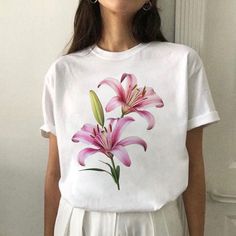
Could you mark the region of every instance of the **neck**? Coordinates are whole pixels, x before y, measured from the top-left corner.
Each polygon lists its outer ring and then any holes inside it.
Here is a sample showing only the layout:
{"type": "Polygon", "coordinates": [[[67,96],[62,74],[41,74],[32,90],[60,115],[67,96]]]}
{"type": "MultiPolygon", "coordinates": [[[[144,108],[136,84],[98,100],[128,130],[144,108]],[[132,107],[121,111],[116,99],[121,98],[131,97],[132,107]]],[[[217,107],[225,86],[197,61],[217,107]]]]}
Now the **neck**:
{"type": "Polygon", "coordinates": [[[98,46],[106,50],[111,51],[121,51],[126,50],[138,44],[138,42],[133,38],[131,30],[132,22],[132,17],[129,16],[121,13],[119,13],[109,12],[102,7],[100,8],[102,20],[102,35],[101,39],[98,44],[98,46]]]}

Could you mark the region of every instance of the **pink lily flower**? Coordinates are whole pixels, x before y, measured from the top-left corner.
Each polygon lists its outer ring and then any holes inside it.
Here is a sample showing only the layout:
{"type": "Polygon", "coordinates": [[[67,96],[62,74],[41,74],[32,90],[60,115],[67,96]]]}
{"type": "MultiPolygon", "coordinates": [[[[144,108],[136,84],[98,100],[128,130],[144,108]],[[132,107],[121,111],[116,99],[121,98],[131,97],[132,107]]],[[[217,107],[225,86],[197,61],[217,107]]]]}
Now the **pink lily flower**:
{"type": "Polygon", "coordinates": [[[138,144],[142,146],[146,152],[147,147],[147,143],[142,139],[136,136],[130,136],[120,140],[120,137],[123,130],[130,122],[135,120],[131,117],[127,116],[122,118],[108,118],[110,121],[108,127],[101,128],[98,124],[96,125],[91,124],[87,123],[82,126],[81,130],[75,133],[72,138],[72,142],[82,142],[88,144],[92,144],[96,148],[90,147],[85,148],[79,152],[78,157],[78,161],[80,165],[85,166],[85,159],[89,156],[95,153],[99,152],[104,153],[107,157],[111,158],[115,156],[126,166],[131,166],[131,161],[129,155],[125,147],[127,145],[134,144],[138,144]]]}
{"type": "Polygon", "coordinates": [[[121,77],[120,82],[116,79],[110,77],[103,80],[98,84],[98,88],[103,84],[107,84],[116,92],[116,96],[112,97],[104,109],[109,112],[115,109],[116,107],[121,106],[122,110],[122,116],[132,112],[136,112],[146,120],[148,124],[147,131],[153,128],[155,124],[155,120],[153,115],[148,111],[142,109],[147,107],[154,106],[160,108],[164,106],[163,100],[158,96],[152,87],[148,87],[144,86],[143,88],[137,88],[137,80],[134,74],[123,73],[121,77]],[[125,89],[122,85],[123,80],[127,77],[127,81],[125,89]]]}

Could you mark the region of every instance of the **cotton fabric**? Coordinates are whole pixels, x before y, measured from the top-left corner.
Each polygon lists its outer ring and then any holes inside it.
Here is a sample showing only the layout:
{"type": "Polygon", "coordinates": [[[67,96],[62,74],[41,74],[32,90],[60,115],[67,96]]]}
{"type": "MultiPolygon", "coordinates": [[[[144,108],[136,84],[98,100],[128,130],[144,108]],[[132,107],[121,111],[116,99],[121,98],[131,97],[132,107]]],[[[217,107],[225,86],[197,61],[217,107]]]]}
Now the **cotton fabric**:
{"type": "Polygon", "coordinates": [[[43,124],[40,128],[42,137],[48,138],[49,132],[57,136],[61,175],[59,186],[62,197],[69,202],[71,206],[87,210],[103,212],[148,212],[158,210],[167,203],[176,199],[188,187],[188,170],[189,158],[185,143],[187,131],[200,126],[213,124],[221,119],[215,107],[202,60],[196,51],[191,47],[176,43],[155,41],[148,43],[141,43],[127,50],[120,52],[111,52],[94,45],[83,50],[59,57],[51,64],[45,76],[42,97],[43,124]],[[95,91],[102,105],[105,116],[105,126],[108,130],[103,130],[94,116],[89,93],[90,89],[95,91]],[[112,165],[111,158],[105,154],[112,154],[116,172],[119,167],[119,188],[112,175],[108,164],[112,165]],[[87,168],[100,168],[108,172],[91,170],[80,171],[87,168]],[[130,112],[121,118],[121,108],[130,112]],[[71,139],[78,132],[76,137],[80,142],[75,142],[71,139]],[[104,147],[99,149],[98,144],[104,147]],[[110,151],[106,153],[108,146],[110,151]],[[102,85],[98,86],[103,81],[102,85]]]}
{"type": "Polygon", "coordinates": [[[126,236],[155,236],[159,235],[164,236],[189,236],[188,231],[185,231],[184,225],[181,216],[180,205],[179,205],[182,200],[181,196],[173,201],[169,202],[159,210],[151,212],[123,212],[119,213],[115,212],[105,212],[89,211],[79,208],[72,207],[68,201],[62,198],[60,200],[54,231],[54,236],[126,236]]]}

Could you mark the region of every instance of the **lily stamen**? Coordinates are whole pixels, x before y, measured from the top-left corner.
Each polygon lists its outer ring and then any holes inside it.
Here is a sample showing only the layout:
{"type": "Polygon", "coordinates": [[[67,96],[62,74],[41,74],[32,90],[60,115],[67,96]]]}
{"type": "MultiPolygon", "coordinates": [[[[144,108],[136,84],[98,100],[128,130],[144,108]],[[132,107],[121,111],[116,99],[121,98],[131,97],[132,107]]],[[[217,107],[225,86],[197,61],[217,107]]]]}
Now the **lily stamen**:
{"type": "Polygon", "coordinates": [[[97,136],[96,131],[94,127],[93,130],[94,136],[96,136],[96,134],[97,136]]]}
{"type": "Polygon", "coordinates": [[[137,85],[136,83],[132,89],[133,91],[137,86],[137,85]]]}
{"type": "Polygon", "coordinates": [[[142,96],[144,96],[146,92],[146,87],[145,85],[142,92],[142,96]]]}

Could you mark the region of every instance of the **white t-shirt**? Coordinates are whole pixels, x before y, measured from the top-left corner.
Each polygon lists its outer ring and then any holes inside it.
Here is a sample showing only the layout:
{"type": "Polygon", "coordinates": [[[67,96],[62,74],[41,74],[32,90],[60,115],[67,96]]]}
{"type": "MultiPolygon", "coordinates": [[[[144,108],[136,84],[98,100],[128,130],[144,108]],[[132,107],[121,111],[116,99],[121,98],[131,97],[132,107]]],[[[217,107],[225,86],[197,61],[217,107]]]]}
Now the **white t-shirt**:
{"type": "Polygon", "coordinates": [[[129,211],[156,211],[169,201],[175,200],[188,186],[189,157],[186,147],[186,137],[187,131],[199,126],[209,124],[221,120],[214,104],[202,60],[196,51],[190,47],[182,44],[155,41],[148,43],[141,43],[127,50],[119,52],[106,51],[96,45],[68,55],[61,56],[52,63],[45,77],[42,98],[44,124],[40,127],[42,136],[47,138],[50,131],[57,136],[61,173],[59,184],[61,195],[75,207],[83,208],[87,210],[124,212],[129,211]],[[95,99],[96,94],[102,106],[103,114],[97,109],[98,105],[94,108],[91,101],[95,99]],[[89,168],[97,168],[102,170],[90,170],[80,171],[89,168]],[[94,91],[95,95],[91,96],[90,90],[94,91]]]}

